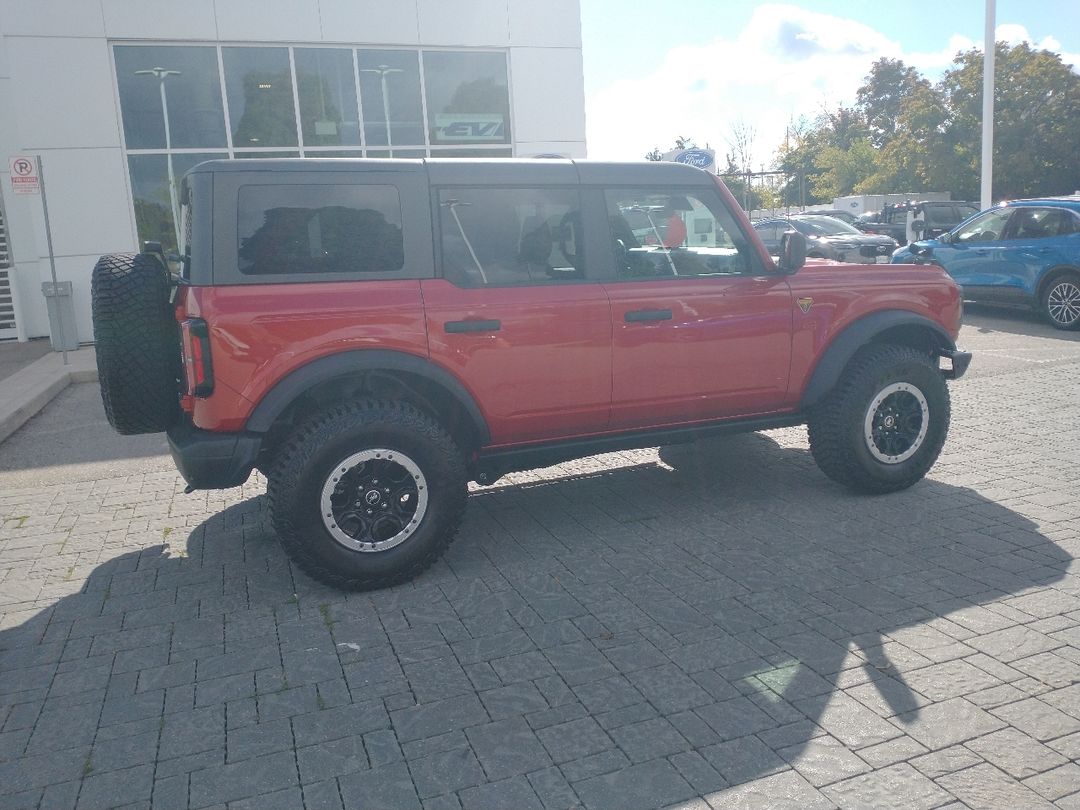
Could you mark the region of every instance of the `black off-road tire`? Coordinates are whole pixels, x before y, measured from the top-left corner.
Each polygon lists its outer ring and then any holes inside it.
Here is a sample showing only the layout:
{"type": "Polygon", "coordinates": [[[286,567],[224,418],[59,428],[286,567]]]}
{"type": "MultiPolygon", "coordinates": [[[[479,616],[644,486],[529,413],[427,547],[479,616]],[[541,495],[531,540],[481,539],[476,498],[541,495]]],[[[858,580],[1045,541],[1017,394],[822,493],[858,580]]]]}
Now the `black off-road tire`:
{"type": "MultiPolygon", "coordinates": [[[[827,476],[855,491],[876,494],[898,491],[909,487],[923,478],[938,458],[946,437],[950,419],[950,402],[948,389],[943,376],[926,354],[905,346],[883,344],[868,346],[858,352],[849,364],[833,392],[814,409],[808,421],[810,448],[816,463],[827,476]],[[874,447],[880,455],[886,454],[866,432],[867,418],[881,394],[896,385],[907,386],[895,394],[918,404],[916,396],[921,395],[928,409],[925,434],[919,442],[911,441],[914,452],[906,459],[888,463],[876,457],[874,447]]],[[[923,420],[921,415],[917,424],[921,427],[923,420]]]]}
{"type": "Polygon", "coordinates": [[[108,421],[119,433],[127,435],[163,432],[174,424],[179,416],[178,386],[180,370],[180,350],[178,330],[169,301],[171,285],[169,274],[156,258],[143,254],[116,254],[102,256],[93,269],[91,282],[92,314],[101,395],[108,421]]]}
{"type": "Polygon", "coordinates": [[[1040,303],[1042,312],[1048,323],[1058,329],[1070,331],[1080,329],[1080,274],[1068,272],[1054,278],[1042,292],[1040,303]]]}
{"type": "Polygon", "coordinates": [[[304,422],[277,452],[269,470],[267,495],[272,523],[288,555],[302,570],[321,582],[340,589],[363,590],[385,588],[411,580],[432,565],[443,554],[456,535],[467,501],[467,475],[463,454],[449,434],[436,421],[407,402],[364,400],[332,407],[304,422]],[[386,449],[409,458],[420,471],[427,490],[426,510],[412,533],[398,545],[381,551],[354,551],[335,539],[324,521],[321,499],[323,488],[347,458],[374,448],[386,449]]]}

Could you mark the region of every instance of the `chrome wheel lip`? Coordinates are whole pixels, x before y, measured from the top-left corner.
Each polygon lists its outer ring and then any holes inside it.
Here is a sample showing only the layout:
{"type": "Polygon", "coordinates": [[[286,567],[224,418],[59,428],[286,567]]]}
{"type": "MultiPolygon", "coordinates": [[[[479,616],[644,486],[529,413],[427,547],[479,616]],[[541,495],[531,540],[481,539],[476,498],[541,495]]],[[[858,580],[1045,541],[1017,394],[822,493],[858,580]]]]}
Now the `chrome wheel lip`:
{"type": "Polygon", "coordinates": [[[387,551],[405,542],[416,532],[426,513],[429,500],[428,488],[425,476],[415,461],[402,452],[386,448],[370,448],[351,454],[335,465],[323,484],[320,500],[320,516],[325,529],[335,541],[349,550],[367,553],[387,551]],[[417,490],[417,502],[415,511],[407,524],[396,534],[386,540],[369,542],[355,539],[338,526],[334,514],[332,500],[338,481],[350,470],[363,463],[374,460],[394,462],[408,472],[412,477],[417,490]]]}
{"type": "Polygon", "coordinates": [[[1071,281],[1063,281],[1053,286],[1047,296],[1047,314],[1055,323],[1065,326],[1070,326],[1080,320],[1080,286],[1071,281]]]}
{"type": "Polygon", "coordinates": [[[925,396],[919,388],[909,383],[895,382],[881,389],[872,399],[867,409],[863,423],[863,435],[866,446],[871,455],[879,462],[889,465],[899,464],[909,459],[919,450],[927,435],[929,426],[929,407],[925,396]],[[874,422],[880,407],[885,400],[896,393],[905,393],[911,395],[919,405],[922,417],[919,432],[908,448],[900,454],[890,455],[882,451],[878,446],[873,436],[874,422]]]}

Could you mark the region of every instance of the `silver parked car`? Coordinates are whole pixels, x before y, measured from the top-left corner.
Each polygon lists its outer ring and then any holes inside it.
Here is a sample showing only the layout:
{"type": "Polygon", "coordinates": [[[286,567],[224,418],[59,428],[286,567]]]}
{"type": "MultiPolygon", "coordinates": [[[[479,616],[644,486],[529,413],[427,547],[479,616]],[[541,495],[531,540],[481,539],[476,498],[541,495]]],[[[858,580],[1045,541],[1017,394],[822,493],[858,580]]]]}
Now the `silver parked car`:
{"type": "Polygon", "coordinates": [[[775,254],[779,252],[781,236],[785,231],[796,230],[807,237],[807,256],[813,258],[824,258],[841,262],[866,264],[875,263],[887,263],[899,244],[891,237],[873,234],[866,234],[838,219],[827,216],[804,215],[790,218],[773,218],[756,221],[753,226],[770,252],[775,254]]]}

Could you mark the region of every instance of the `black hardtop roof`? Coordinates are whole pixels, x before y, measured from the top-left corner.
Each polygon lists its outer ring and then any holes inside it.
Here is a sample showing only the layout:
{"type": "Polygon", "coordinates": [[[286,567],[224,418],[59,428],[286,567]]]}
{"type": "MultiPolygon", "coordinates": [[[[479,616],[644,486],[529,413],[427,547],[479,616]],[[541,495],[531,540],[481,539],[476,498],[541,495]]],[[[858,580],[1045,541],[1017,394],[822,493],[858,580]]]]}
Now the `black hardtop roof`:
{"type": "Polygon", "coordinates": [[[484,159],[462,158],[386,159],[358,158],[275,158],[271,159],[221,159],[202,162],[191,169],[187,174],[224,173],[292,173],[405,172],[426,173],[432,185],[455,184],[543,184],[558,185],[592,183],[611,185],[653,184],[670,182],[685,185],[709,186],[713,181],[713,176],[703,170],[683,164],[662,161],[614,162],[564,159],[526,159],[504,158],[484,159]]]}

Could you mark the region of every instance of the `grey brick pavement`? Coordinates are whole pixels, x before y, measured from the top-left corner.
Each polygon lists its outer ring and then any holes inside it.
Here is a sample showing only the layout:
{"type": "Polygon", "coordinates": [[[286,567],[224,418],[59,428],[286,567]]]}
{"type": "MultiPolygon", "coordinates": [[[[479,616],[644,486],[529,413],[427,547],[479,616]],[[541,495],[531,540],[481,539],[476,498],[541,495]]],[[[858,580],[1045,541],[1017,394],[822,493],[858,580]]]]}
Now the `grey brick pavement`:
{"type": "Polygon", "coordinates": [[[232,491],[186,495],[166,459],[154,473],[119,460],[97,478],[0,491],[0,808],[311,808],[653,808],[1080,807],[1080,520],[1080,344],[1061,338],[1056,359],[974,374],[954,386],[954,426],[946,452],[928,480],[907,492],[880,498],[855,497],[832,485],[814,468],[799,428],[687,448],[608,455],[531,474],[474,493],[461,536],[443,562],[410,586],[371,594],[343,594],[321,587],[290,567],[267,526],[260,479],[232,491]]]}

